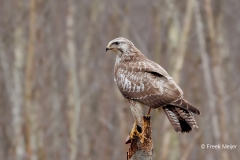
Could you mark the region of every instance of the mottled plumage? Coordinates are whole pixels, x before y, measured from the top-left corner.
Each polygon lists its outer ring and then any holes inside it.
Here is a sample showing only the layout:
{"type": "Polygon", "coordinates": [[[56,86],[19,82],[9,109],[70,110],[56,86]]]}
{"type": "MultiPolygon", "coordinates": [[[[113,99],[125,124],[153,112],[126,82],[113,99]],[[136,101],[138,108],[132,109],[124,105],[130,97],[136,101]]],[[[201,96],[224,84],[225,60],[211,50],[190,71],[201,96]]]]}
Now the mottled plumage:
{"type": "Polygon", "coordinates": [[[151,108],[157,108],[161,107],[171,123],[176,132],[189,132],[193,128],[197,128],[197,125],[192,113],[200,114],[199,110],[191,105],[185,100],[183,98],[183,92],[181,89],[161,66],[154,62],[148,59],[135,47],[133,43],[125,38],[120,37],[113,40],[109,43],[106,50],[113,50],[117,54],[116,61],[114,69],[114,79],[120,91],[125,98],[129,99],[131,109],[134,116],[140,125],[141,124],[140,120],[143,114],[142,106],[145,105],[151,108]]]}

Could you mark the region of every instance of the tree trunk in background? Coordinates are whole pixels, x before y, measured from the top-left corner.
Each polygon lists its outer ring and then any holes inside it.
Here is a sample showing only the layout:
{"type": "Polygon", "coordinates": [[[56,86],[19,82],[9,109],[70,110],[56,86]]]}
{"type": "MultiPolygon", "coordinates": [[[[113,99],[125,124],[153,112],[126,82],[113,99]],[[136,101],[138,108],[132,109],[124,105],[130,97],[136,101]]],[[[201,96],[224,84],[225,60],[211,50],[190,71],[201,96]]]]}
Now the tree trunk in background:
{"type": "Polygon", "coordinates": [[[79,87],[79,83],[77,71],[77,64],[75,38],[74,27],[75,17],[74,19],[76,10],[75,9],[75,5],[73,0],[68,0],[68,13],[66,19],[66,26],[67,48],[67,52],[69,56],[69,60],[68,64],[69,68],[69,89],[68,100],[69,110],[68,114],[69,122],[69,131],[70,137],[69,144],[70,152],[69,156],[69,160],[77,160],[78,146],[79,141],[78,136],[78,129],[81,110],[81,103],[79,87]]]}
{"type": "MultiPolygon", "coordinates": [[[[52,68],[51,69],[51,97],[53,110],[51,116],[54,121],[52,125],[52,130],[54,130],[53,141],[54,159],[61,159],[60,155],[61,149],[61,134],[60,136],[61,125],[63,122],[61,121],[62,119],[61,105],[60,95],[59,96],[58,89],[59,87],[56,73],[57,73],[58,68],[57,64],[53,64],[52,68]]],[[[56,57],[56,54],[54,57],[54,55],[50,58],[52,58],[52,61],[54,61],[56,57]]]]}
{"type": "MultiPolygon", "coordinates": [[[[228,111],[226,108],[228,106],[226,102],[226,97],[227,95],[225,91],[226,89],[225,85],[226,83],[224,80],[225,74],[223,67],[224,63],[223,65],[224,56],[226,53],[226,47],[227,43],[225,42],[224,44],[224,37],[223,22],[222,24],[223,17],[222,13],[219,14],[222,14],[218,17],[217,22],[217,36],[218,34],[217,40],[219,51],[220,56],[215,55],[215,58],[219,58],[219,63],[215,64],[218,65],[215,67],[217,67],[214,71],[215,80],[217,79],[219,80],[216,85],[217,86],[219,110],[220,122],[220,130],[222,134],[221,138],[222,142],[222,144],[226,144],[230,142],[229,139],[228,130],[227,124],[229,124],[227,118],[226,119],[228,111]]],[[[226,160],[230,159],[229,152],[226,150],[225,149],[222,155],[226,160]]]]}
{"type": "Polygon", "coordinates": [[[153,17],[154,29],[153,33],[155,34],[153,35],[154,41],[154,58],[157,63],[159,63],[161,58],[161,56],[160,58],[162,46],[161,29],[161,16],[159,7],[160,9],[161,7],[161,0],[159,0],[152,6],[154,7],[153,10],[153,17]]]}
{"type": "Polygon", "coordinates": [[[9,98],[9,101],[12,102],[13,102],[12,91],[13,93],[13,83],[12,79],[11,70],[9,63],[7,60],[7,55],[1,39],[0,40],[0,60],[3,71],[3,76],[6,84],[6,88],[7,94],[9,98]]]}
{"type": "MultiPolygon", "coordinates": [[[[179,41],[178,52],[174,58],[175,66],[171,72],[172,72],[171,75],[173,75],[174,80],[178,85],[180,82],[181,74],[185,57],[186,53],[187,45],[187,41],[191,27],[191,24],[193,12],[193,0],[188,0],[187,5],[186,15],[184,20],[183,27],[179,41]]],[[[169,126],[167,128],[167,132],[164,134],[162,148],[162,158],[160,159],[167,159],[170,148],[170,140],[171,136],[174,136],[171,133],[171,129],[170,124],[168,121],[168,119],[165,119],[165,125],[169,126]]],[[[178,140],[176,140],[176,145],[178,144],[178,140]]],[[[175,154],[175,157],[172,158],[175,159],[177,158],[175,154]]],[[[176,138],[177,137],[173,138],[176,139],[176,138]]]]}
{"type": "Polygon", "coordinates": [[[59,155],[60,149],[61,151],[60,138],[61,138],[60,135],[60,125],[61,123],[59,118],[57,117],[62,114],[60,110],[60,101],[59,96],[57,92],[57,86],[58,88],[57,82],[55,82],[52,87],[53,87],[52,99],[53,107],[53,114],[52,116],[55,122],[53,124],[54,135],[53,144],[55,151],[56,158],[60,158],[59,155]]]}
{"type": "Polygon", "coordinates": [[[28,53],[26,59],[26,70],[25,77],[26,75],[25,82],[25,102],[26,118],[27,137],[27,145],[26,143],[27,150],[29,157],[30,160],[37,160],[37,122],[36,104],[33,103],[33,96],[34,70],[34,63],[35,43],[36,31],[35,27],[36,21],[35,22],[36,10],[36,4],[35,0],[31,0],[30,3],[30,7],[29,32],[29,36],[28,53]]]}
{"type": "MultiPolygon", "coordinates": [[[[175,62],[173,72],[173,77],[176,83],[180,85],[181,83],[181,76],[183,72],[182,72],[184,65],[185,60],[187,55],[188,50],[188,44],[190,36],[189,36],[192,26],[193,13],[194,5],[194,0],[189,0],[185,3],[187,4],[184,18],[183,25],[181,32],[180,37],[178,41],[179,45],[178,44],[177,52],[175,58],[176,59],[175,62]]],[[[184,155],[186,158],[185,149],[188,145],[189,147],[189,140],[184,136],[182,136],[179,141],[179,149],[180,155],[184,155]]],[[[191,140],[194,142],[196,142],[197,139],[196,138],[191,140]]],[[[198,134],[199,131],[195,132],[194,133],[194,134],[198,134]]],[[[189,148],[189,153],[190,151],[193,148],[189,148]]]]}
{"type": "MultiPolygon", "coordinates": [[[[94,43],[94,35],[96,31],[96,27],[98,24],[98,18],[101,14],[101,12],[104,8],[104,6],[101,6],[98,0],[94,0],[91,4],[90,11],[89,16],[90,14],[89,20],[90,26],[87,28],[86,33],[87,33],[83,44],[81,52],[82,52],[82,56],[80,60],[80,64],[79,71],[80,69],[81,86],[85,89],[83,90],[87,90],[85,87],[89,85],[88,82],[89,73],[88,72],[88,64],[90,60],[89,60],[91,56],[91,47],[94,43]]],[[[90,155],[91,144],[90,141],[91,138],[87,132],[87,127],[85,124],[82,128],[81,126],[81,142],[82,146],[85,146],[82,149],[83,156],[86,160],[90,155]]],[[[92,111],[93,112],[91,108],[89,107],[85,107],[84,110],[84,115],[91,115],[92,111]]],[[[88,97],[90,97],[85,95],[90,94],[91,93],[86,92],[81,96],[88,97]]],[[[87,101],[87,99],[84,99],[84,101],[87,101]]]]}
{"type": "Polygon", "coordinates": [[[187,4],[187,8],[186,13],[184,19],[183,28],[181,32],[181,36],[179,40],[178,54],[177,52],[176,56],[175,67],[172,74],[175,81],[178,85],[180,82],[180,80],[183,66],[186,53],[187,46],[189,37],[189,33],[191,29],[192,24],[193,8],[193,0],[188,0],[187,4]]]}
{"type": "MultiPolygon", "coordinates": [[[[166,7],[163,5],[162,0],[158,0],[152,4],[152,14],[153,28],[152,32],[153,32],[151,37],[152,37],[150,48],[153,48],[153,52],[152,52],[154,55],[153,57],[155,62],[159,63],[160,65],[162,61],[164,56],[162,55],[164,46],[163,43],[164,42],[162,29],[164,26],[164,24],[161,19],[162,19],[162,16],[161,11],[165,11],[164,10],[166,7]]],[[[154,152],[153,159],[161,158],[161,148],[163,139],[162,138],[158,138],[158,139],[154,144],[154,152]]],[[[160,114],[155,112],[154,115],[152,112],[152,117],[155,117],[155,114],[159,119],[162,118],[167,118],[162,115],[158,115],[160,114]],[[163,117],[160,117],[161,116],[163,117]]],[[[156,121],[156,118],[153,119],[156,121]]],[[[158,125],[157,125],[158,128],[160,126],[158,125]]],[[[155,126],[151,126],[154,128],[155,126]]],[[[151,50],[149,51],[151,52],[151,50]]]]}
{"type": "Polygon", "coordinates": [[[24,36],[23,26],[21,25],[23,10],[24,10],[22,2],[18,1],[17,4],[18,7],[16,12],[17,24],[15,27],[14,34],[14,42],[15,46],[14,51],[14,55],[13,76],[13,89],[10,96],[12,96],[11,100],[12,102],[12,123],[13,131],[14,135],[13,144],[15,148],[15,158],[13,159],[19,160],[23,160],[25,157],[25,149],[24,138],[22,130],[23,118],[22,120],[23,114],[22,116],[23,110],[23,74],[23,70],[25,54],[24,46],[26,42],[24,36]]]}
{"type": "MultiPolygon", "coordinates": [[[[223,30],[221,30],[222,24],[222,15],[221,8],[218,8],[218,12],[219,14],[214,17],[211,4],[211,0],[205,0],[205,6],[208,30],[210,42],[209,44],[210,46],[210,52],[209,56],[211,57],[212,61],[211,69],[213,74],[213,78],[215,83],[217,94],[216,105],[218,106],[219,114],[220,118],[219,119],[221,135],[221,144],[227,144],[227,139],[226,141],[227,136],[226,123],[226,117],[225,115],[226,111],[225,100],[226,102],[225,96],[226,98],[225,92],[224,94],[225,88],[223,78],[224,74],[223,70],[221,66],[223,65],[222,63],[223,59],[224,51],[222,48],[224,47],[224,44],[220,43],[223,38],[223,30]]],[[[229,159],[228,151],[224,149],[221,153],[221,158],[225,160],[229,159]]],[[[222,3],[222,1],[221,1],[217,3],[222,3]]]]}
{"type": "MultiPolygon", "coordinates": [[[[169,121],[164,114],[165,117],[164,118],[163,126],[162,130],[165,131],[162,140],[160,158],[162,160],[168,159],[170,157],[174,159],[176,158],[178,151],[176,147],[179,141],[175,139],[173,140],[175,145],[176,146],[170,146],[172,141],[171,140],[173,136],[174,138],[173,131],[174,132],[171,127],[171,125],[169,121]],[[170,151],[172,151],[172,153],[170,156],[170,151]]],[[[167,25],[167,31],[166,35],[168,38],[168,42],[166,45],[166,53],[170,54],[170,53],[174,51],[174,47],[176,43],[176,39],[172,38],[174,33],[173,30],[177,31],[176,30],[175,26],[173,24],[177,22],[174,22],[176,19],[173,17],[175,16],[174,13],[176,12],[177,8],[174,7],[176,7],[171,0],[170,1],[166,0],[167,6],[167,17],[167,23],[169,23],[170,22],[172,23],[168,24],[167,25]]],[[[171,72],[170,70],[170,75],[172,75],[174,68],[171,72]]]]}
{"type": "MultiPolygon", "coordinates": [[[[208,105],[206,106],[209,106],[210,113],[203,124],[207,123],[208,119],[211,119],[213,134],[215,141],[211,141],[211,137],[206,137],[209,138],[206,142],[210,143],[214,143],[218,144],[219,142],[220,135],[217,111],[216,109],[215,96],[213,88],[213,81],[211,76],[210,61],[207,52],[206,44],[203,29],[203,24],[200,11],[200,6],[197,0],[195,0],[195,13],[196,27],[199,44],[200,54],[201,55],[203,71],[206,88],[208,97],[208,105]],[[211,114],[211,118],[210,116],[211,114]]],[[[211,152],[207,152],[207,159],[212,159],[213,153],[211,152]]]]}
{"type": "MultiPolygon", "coordinates": [[[[9,100],[11,105],[12,105],[14,100],[13,93],[13,88],[12,83],[13,85],[12,77],[11,72],[12,74],[9,63],[7,59],[7,55],[1,39],[0,40],[0,62],[3,72],[3,76],[6,89],[6,93],[8,97],[8,102],[9,100]]],[[[7,130],[9,130],[13,126],[8,124],[9,125],[3,126],[1,124],[0,134],[1,144],[3,147],[0,152],[0,156],[3,157],[5,157],[5,159],[10,159],[14,157],[16,155],[8,155],[9,150],[12,146],[10,145],[15,145],[10,135],[7,135],[7,130]]],[[[4,112],[3,114],[5,114],[4,112]]]]}
{"type": "Polygon", "coordinates": [[[100,10],[100,6],[97,0],[96,0],[91,4],[90,17],[90,25],[87,31],[87,36],[85,38],[84,45],[83,43],[83,48],[82,53],[83,51],[83,57],[82,55],[80,66],[81,64],[81,71],[80,69],[81,79],[84,87],[87,81],[87,68],[86,66],[88,62],[89,58],[91,54],[90,55],[90,51],[93,41],[94,43],[94,36],[93,36],[95,33],[95,27],[97,24],[97,20],[99,16],[101,10],[100,10]]]}

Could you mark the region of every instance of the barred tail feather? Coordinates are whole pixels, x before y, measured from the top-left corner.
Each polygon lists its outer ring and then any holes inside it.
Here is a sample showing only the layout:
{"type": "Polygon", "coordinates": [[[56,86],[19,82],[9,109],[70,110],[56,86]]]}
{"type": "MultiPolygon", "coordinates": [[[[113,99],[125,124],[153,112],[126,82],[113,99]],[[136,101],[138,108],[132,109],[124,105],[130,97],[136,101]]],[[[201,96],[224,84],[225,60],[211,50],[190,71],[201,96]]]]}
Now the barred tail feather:
{"type": "Polygon", "coordinates": [[[197,124],[191,112],[188,111],[180,108],[177,108],[176,106],[175,110],[176,109],[178,113],[188,124],[189,126],[190,124],[191,128],[198,128],[197,124]]]}
{"type": "Polygon", "coordinates": [[[177,117],[171,109],[172,108],[168,108],[164,107],[163,110],[167,116],[169,120],[176,132],[182,132],[181,126],[179,121],[177,117]]]}
{"type": "Polygon", "coordinates": [[[178,107],[170,105],[166,105],[168,106],[163,107],[163,109],[169,120],[176,132],[188,133],[189,132],[193,129],[191,128],[198,128],[197,124],[192,114],[188,111],[178,107]]]}

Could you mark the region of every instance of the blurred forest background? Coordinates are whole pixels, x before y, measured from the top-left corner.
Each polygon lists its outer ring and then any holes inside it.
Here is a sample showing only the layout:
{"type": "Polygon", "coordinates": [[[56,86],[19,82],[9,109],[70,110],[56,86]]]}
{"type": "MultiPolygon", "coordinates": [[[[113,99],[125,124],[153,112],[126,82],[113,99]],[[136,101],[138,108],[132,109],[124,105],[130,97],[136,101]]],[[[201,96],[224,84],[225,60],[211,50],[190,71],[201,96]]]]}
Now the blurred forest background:
{"type": "Polygon", "coordinates": [[[167,70],[184,91],[186,99],[201,110],[202,116],[195,116],[200,128],[188,134],[177,134],[171,126],[165,115],[157,112],[152,112],[152,130],[154,145],[153,160],[163,160],[188,159],[193,160],[208,159],[237,160],[240,156],[240,95],[240,0],[154,0],[150,1],[142,0],[120,0],[116,1],[106,0],[47,0],[0,0],[0,160],[124,160],[129,146],[125,145],[125,140],[132,127],[134,121],[129,106],[128,101],[123,98],[113,80],[113,71],[116,55],[110,52],[105,53],[106,46],[110,40],[121,36],[130,39],[148,58],[157,62],[167,70]],[[201,144],[231,144],[238,145],[235,150],[219,150],[201,149],[201,144]]]}

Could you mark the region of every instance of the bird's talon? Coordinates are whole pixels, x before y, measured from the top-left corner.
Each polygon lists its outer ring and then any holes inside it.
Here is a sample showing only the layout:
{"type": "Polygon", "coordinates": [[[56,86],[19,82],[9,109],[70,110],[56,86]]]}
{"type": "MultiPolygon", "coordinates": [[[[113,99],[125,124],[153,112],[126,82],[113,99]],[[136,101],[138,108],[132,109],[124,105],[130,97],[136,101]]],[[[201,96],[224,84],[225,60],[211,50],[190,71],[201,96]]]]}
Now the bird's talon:
{"type": "Polygon", "coordinates": [[[129,136],[129,140],[130,138],[131,140],[137,137],[141,138],[140,139],[140,142],[143,143],[145,138],[145,137],[142,133],[142,128],[139,126],[138,126],[136,122],[135,122],[129,136]]]}
{"type": "Polygon", "coordinates": [[[150,119],[150,115],[145,115],[147,116],[143,116],[148,120],[150,119]]]}

